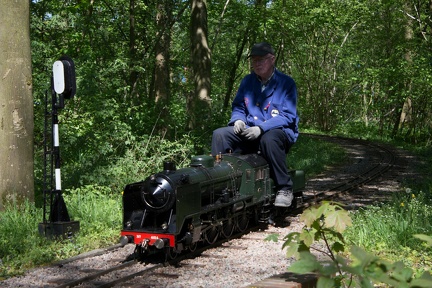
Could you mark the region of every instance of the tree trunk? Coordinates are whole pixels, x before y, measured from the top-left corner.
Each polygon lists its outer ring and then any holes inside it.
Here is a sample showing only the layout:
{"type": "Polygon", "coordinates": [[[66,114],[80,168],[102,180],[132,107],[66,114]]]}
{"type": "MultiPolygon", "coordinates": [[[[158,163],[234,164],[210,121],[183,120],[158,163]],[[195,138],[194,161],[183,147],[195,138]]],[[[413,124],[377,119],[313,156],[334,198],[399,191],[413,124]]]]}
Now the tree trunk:
{"type": "Polygon", "coordinates": [[[155,69],[155,96],[154,98],[156,103],[162,103],[162,105],[166,105],[169,99],[169,84],[170,82],[169,67],[168,63],[170,62],[169,52],[171,35],[170,36],[171,9],[169,1],[163,3],[165,4],[159,3],[157,6],[157,13],[156,20],[158,29],[156,37],[157,41],[155,47],[155,58],[156,62],[155,69]]]}
{"type": "MultiPolygon", "coordinates": [[[[408,97],[407,95],[404,101],[399,101],[400,106],[396,108],[398,113],[399,114],[395,115],[394,124],[392,134],[393,138],[394,137],[403,131],[404,125],[411,126],[410,123],[406,123],[412,118],[412,107],[413,103],[410,95],[411,87],[411,79],[407,79],[403,82],[406,82],[398,84],[401,86],[401,91],[407,91],[408,97]]],[[[411,18],[407,18],[405,25],[405,41],[408,43],[412,41],[413,35],[413,22],[411,18]]],[[[411,51],[407,50],[405,54],[406,65],[409,66],[412,64],[411,51]]],[[[412,13],[409,5],[405,5],[405,11],[412,13]]],[[[406,69],[409,71],[410,69],[406,69]]]]}
{"type": "Polygon", "coordinates": [[[208,43],[207,14],[206,0],[192,0],[191,25],[191,39],[192,49],[191,47],[192,64],[194,79],[194,93],[188,98],[188,115],[190,115],[189,128],[192,130],[196,129],[205,130],[206,126],[205,121],[201,121],[205,115],[209,115],[211,102],[210,93],[211,84],[210,80],[211,76],[211,52],[208,43]]]}
{"type": "Polygon", "coordinates": [[[165,110],[168,107],[170,98],[170,66],[169,68],[170,58],[171,30],[172,14],[172,1],[165,1],[165,2],[157,4],[157,13],[156,18],[157,30],[156,39],[158,39],[155,43],[155,59],[154,84],[155,114],[160,115],[160,119],[158,120],[157,129],[158,133],[163,136],[168,132],[168,124],[171,117],[165,110]]]}
{"type": "Polygon", "coordinates": [[[138,79],[138,73],[135,67],[137,50],[136,40],[135,21],[135,0],[130,0],[129,3],[129,71],[129,75],[130,95],[129,95],[132,99],[131,103],[138,106],[139,100],[136,94],[136,91],[138,79]]]}
{"type": "Polygon", "coordinates": [[[0,144],[0,210],[3,209],[5,203],[11,201],[16,204],[27,198],[34,201],[33,150],[33,107],[31,66],[29,12],[29,1],[2,1],[2,7],[0,11],[0,18],[3,22],[0,26],[0,144]]]}

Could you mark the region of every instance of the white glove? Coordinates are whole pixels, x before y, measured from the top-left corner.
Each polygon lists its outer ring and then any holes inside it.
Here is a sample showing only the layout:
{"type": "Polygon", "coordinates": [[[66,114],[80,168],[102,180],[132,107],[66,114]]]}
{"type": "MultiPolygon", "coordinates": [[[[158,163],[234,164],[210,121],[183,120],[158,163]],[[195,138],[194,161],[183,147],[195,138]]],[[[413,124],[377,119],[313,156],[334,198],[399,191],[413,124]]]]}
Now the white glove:
{"type": "Polygon", "coordinates": [[[258,138],[261,134],[262,131],[260,127],[258,126],[254,126],[249,128],[248,128],[241,133],[241,135],[245,137],[246,139],[250,140],[254,140],[258,138]]]}
{"type": "Polygon", "coordinates": [[[245,128],[245,122],[244,122],[241,120],[236,120],[234,124],[234,133],[237,134],[241,133],[245,128]]]}

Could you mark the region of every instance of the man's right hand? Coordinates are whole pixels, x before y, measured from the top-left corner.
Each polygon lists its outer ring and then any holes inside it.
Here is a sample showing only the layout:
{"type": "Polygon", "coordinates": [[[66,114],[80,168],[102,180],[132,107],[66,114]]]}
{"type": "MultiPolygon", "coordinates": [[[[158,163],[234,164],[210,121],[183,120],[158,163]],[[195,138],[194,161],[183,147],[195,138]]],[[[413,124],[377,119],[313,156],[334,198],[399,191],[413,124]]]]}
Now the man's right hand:
{"type": "Polygon", "coordinates": [[[246,123],[241,120],[236,120],[234,124],[234,132],[235,134],[239,134],[244,131],[246,126],[245,124],[246,123]]]}

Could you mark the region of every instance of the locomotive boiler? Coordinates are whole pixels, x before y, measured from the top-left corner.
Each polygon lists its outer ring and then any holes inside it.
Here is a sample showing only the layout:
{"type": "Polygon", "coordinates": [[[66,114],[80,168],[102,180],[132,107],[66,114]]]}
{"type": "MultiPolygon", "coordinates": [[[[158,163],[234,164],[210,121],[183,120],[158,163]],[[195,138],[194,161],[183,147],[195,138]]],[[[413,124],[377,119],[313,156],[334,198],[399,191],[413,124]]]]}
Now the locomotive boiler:
{"type": "MultiPolygon", "coordinates": [[[[192,157],[189,167],[177,169],[173,163],[164,163],[163,171],[149,176],[143,181],[126,185],[123,195],[123,227],[121,233],[121,244],[133,243],[137,245],[135,251],[141,258],[161,251],[171,258],[184,251],[194,251],[199,243],[212,244],[220,237],[229,238],[235,230],[241,232],[246,230],[251,220],[255,222],[271,222],[276,209],[273,205],[276,193],[267,162],[258,154],[223,154],[216,157],[204,155],[192,157]]],[[[302,205],[302,191],[305,183],[303,171],[291,170],[290,173],[293,180],[294,200],[291,207],[302,205]]]]}

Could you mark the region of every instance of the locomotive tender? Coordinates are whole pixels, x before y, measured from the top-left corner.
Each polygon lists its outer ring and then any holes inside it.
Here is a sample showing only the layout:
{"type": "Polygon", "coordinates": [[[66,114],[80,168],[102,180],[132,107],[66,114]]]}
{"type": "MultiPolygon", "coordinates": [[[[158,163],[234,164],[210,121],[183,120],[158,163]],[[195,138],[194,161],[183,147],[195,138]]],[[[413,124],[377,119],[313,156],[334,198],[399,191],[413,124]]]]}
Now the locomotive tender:
{"type": "MultiPolygon", "coordinates": [[[[273,205],[276,193],[273,182],[270,176],[269,166],[263,157],[257,154],[223,154],[215,157],[204,155],[192,157],[190,167],[176,169],[174,164],[170,162],[164,163],[164,171],[154,174],[139,182],[126,185],[123,195],[123,225],[120,242],[124,245],[131,243],[136,244],[135,253],[142,257],[162,251],[167,257],[172,258],[184,251],[194,251],[199,243],[212,244],[220,237],[229,238],[235,230],[242,233],[247,227],[251,219],[256,222],[271,223],[273,215],[279,211],[273,205]]],[[[302,203],[302,193],[305,183],[303,171],[290,170],[290,174],[293,180],[294,200],[291,207],[299,207],[302,203]]]]}

